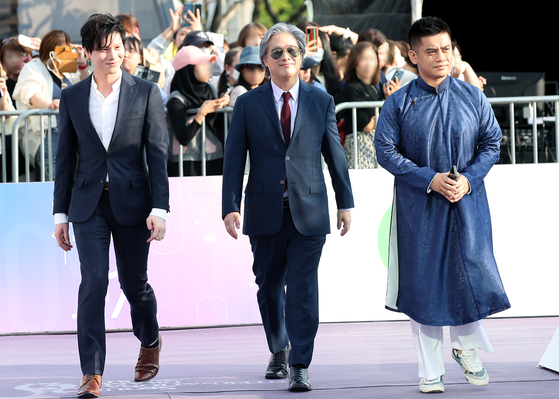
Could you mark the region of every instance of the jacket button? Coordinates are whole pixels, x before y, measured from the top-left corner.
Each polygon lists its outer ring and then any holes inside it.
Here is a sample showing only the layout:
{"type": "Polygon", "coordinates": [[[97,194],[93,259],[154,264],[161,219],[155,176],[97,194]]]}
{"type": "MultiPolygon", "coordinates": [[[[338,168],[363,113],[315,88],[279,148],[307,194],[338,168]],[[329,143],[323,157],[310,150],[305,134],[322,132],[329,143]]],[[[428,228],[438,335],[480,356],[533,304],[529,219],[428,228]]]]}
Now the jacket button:
{"type": "Polygon", "coordinates": [[[287,156],[284,158],[288,161],[292,158],[289,156],[287,156]]]}
{"type": "Polygon", "coordinates": [[[102,185],[105,181],[104,180],[100,180],[100,182],[102,185]]]}
{"type": "Polygon", "coordinates": [[[106,158],[108,159],[112,156],[110,154],[107,154],[106,158]]]}
{"type": "Polygon", "coordinates": [[[280,180],[280,184],[283,185],[285,184],[285,181],[284,180],[280,180]]]}

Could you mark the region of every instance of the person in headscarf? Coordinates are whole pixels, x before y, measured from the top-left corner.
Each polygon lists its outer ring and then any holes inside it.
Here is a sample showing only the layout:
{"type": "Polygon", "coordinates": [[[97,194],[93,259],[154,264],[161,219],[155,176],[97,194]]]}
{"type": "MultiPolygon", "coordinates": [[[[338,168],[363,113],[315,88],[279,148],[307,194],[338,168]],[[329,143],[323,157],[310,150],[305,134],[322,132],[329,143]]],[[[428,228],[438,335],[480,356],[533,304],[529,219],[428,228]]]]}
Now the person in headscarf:
{"type": "Polygon", "coordinates": [[[167,104],[170,136],[170,157],[168,165],[169,176],[179,176],[179,143],[184,146],[182,153],[183,165],[183,176],[202,176],[202,154],[203,149],[202,136],[202,124],[205,118],[206,139],[205,144],[205,157],[206,175],[221,175],[223,168],[223,132],[213,128],[217,116],[215,112],[230,103],[228,94],[217,99],[217,93],[214,87],[208,83],[212,75],[213,62],[217,59],[215,55],[205,53],[197,47],[189,45],[181,48],[173,60],[173,66],[176,72],[170,85],[170,95],[167,104]],[[186,113],[194,109],[199,109],[196,113],[186,113]]]}

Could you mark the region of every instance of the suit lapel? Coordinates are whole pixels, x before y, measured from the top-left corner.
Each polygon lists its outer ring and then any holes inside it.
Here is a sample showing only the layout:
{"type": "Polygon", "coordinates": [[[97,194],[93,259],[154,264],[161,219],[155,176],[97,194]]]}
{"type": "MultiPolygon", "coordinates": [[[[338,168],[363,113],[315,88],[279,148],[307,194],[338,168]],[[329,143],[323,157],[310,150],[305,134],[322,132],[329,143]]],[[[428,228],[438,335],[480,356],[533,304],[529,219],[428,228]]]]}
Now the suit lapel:
{"type": "Polygon", "coordinates": [[[79,113],[79,120],[83,123],[83,127],[96,143],[101,146],[104,151],[104,147],[100,139],[98,134],[93,125],[90,114],[89,107],[89,101],[91,89],[91,80],[93,75],[91,75],[83,81],[77,84],[77,87],[83,91],[77,92],[74,99],[76,108],[79,113]]]}
{"type": "Polygon", "coordinates": [[[259,98],[268,116],[272,121],[278,133],[284,141],[283,132],[281,126],[275,101],[270,81],[264,85],[258,88],[261,93],[259,98]]]}
{"type": "Polygon", "coordinates": [[[137,93],[137,86],[135,81],[131,75],[124,71],[122,71],[122,79],[118,104],[118,108],[114,131],[113,132],[109,146],[110,148],[118,134],[123,130],[124,124],[137,93]]]}
{"type": "Polygon", "coordinates": [[[292,138],[297,134],[304,122],[309,110],[311,104],[313,100],[311,93],[311,89],[310,85],[303,83],[305,82],[300,81],[298,107],[293,131],[292,138]]]}

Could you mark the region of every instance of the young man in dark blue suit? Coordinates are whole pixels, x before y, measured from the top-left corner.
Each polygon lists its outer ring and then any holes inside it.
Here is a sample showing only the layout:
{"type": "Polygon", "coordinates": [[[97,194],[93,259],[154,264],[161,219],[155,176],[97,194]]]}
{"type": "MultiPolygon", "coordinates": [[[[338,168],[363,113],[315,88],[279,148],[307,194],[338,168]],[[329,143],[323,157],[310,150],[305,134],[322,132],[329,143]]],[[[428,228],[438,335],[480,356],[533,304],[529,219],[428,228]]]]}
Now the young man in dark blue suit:
{"type": "Polygon", "coordinates": [[[281,23],[271,27],[260,43],[260,58],[271,78],[270,82],[239,97],[235,105],[226,146],[224,164],[222,214],[227,232],[236,239],[239,228],[243,180],[247,151],[250,157],[250,172],[245,194],[244,234],[249,235],[254,257],[253,269],[259,289],[257,297],[269,348],[272,353],[265,378],[286,378],[289,363],[290,391],[311,391],[307,370],[312,358],[314,340],[318,327],[318,286],[317,271],[326,234],[330,234],[330,227],[326,189],[321,162],[321,153],[328,166],[336,196],[338,211],[338,228],[344,236],[349,229],[351,218],[349,209],[354,206],[346,159],[337,129],[333,97],[299,80],[298,74],[305,51],[305,34],[294,26],[281,23]]]}
{"type": "Polygon", "coordinates": [[[140,354],[135,371],[135,381],[147,381],[158,373],[161,338],[156,317],[157,307],[154,291],[147,281],[147,263],[150,241],[163,239],[165,232],[165,215],[169,208],[169,190],[166,170],[167,148],[167,134],[164,109],[160,92],[156,85],[132,76],[120,68],[124,55],[124,29],[118,19],[108,14],[93,14],[81,29],[83,46],[94,67],[94,74],[77,84],[62,91],[60,106],[60,136],[57,154],[54,196],[55,234],[58,244],[65,252],[72,249],[67,224],[72,221],[79,255],[82,280],[79,288],[77,325],[80,360],[83,375],[77,397],[99,397],[106,352],[105,339],[104,306],[108,283],[109,259],[109,247],[112,236],[114,245],[120,285],[130,304],[134,334],[141,342],[140,354]]]}

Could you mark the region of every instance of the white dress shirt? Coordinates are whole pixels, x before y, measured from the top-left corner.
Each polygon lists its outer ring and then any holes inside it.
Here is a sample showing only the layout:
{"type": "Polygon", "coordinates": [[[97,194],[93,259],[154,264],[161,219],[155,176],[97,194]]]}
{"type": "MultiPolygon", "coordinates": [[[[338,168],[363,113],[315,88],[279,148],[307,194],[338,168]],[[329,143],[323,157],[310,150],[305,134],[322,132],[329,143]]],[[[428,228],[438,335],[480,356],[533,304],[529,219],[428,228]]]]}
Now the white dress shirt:
{"type": "MultiPolygon", "coordinates": [[[[289,91],[291,96],[289,100],[289,104],[291,113],[291,124],[290,133],[292,138],[295,123],[298,105],[299,93],[299,78],[289,91]]],[[[284,103],[283,96],[284,90],[279,87],[271,80],[271,84],[274,98],[279,118],[281,119],[281,111],[284,103]]]]}
{"type": "MultiPolygon", "coordinates": [[[[122,79],[122,71],[119,70],[119,78],[113,83],[111,93],[106,97],[99,91],[93,74],[91,81],[91,87],[89,99],[89,113],[91,121],[105,149],[108,150],[115,127],[118,110],[118,104],[120,96],[120,91],[122,79]]],[[[64,213],[58,213],[54,215],[55,224],[64,223],[68,223],[68,215],[64,213]]],[[[166,219],[166,210],[157,208],[153,208],[150,214],[166,219]]],[[[106,181],[109,182],[109,175],[107,172],[106,181]]]]}
{"type": "MultiPolygon", "coordinates": [[[[293,86],[289,91],[291,96],[289,100],[289,104],[291,112],[291,128],[290,130],[292,138],[297,113],[299,96],[299,78],[293,86]]],[[[281,111],[284,103],[283,96],[284,91],[279,87],[271,79],[271,84],[274,98],[276,106],[280,120],[281,120],[281,111]]],[[[284,193],[284,198],[288,198],[288,189],[284,193]]],[[[338,210],[342,211],[348,211],[354,208],[340,209],[338,210]]]]}
{"type": "MultiPolygon", "coordinates": [[[[120,90],[122,79],[122,72],[120,71],[119,77],[112,86],[112,92],[106,97],[100,92],[94,78],[91,79],[91,87],[89,99],[89,112],[91,121],[105,149],[108,150],[109,145],[111,140],[115,125],[118,111],[118,103],[120,95],[120,90]]],[[[109,178],[107,174],[107,182],[109,178]]]]}

